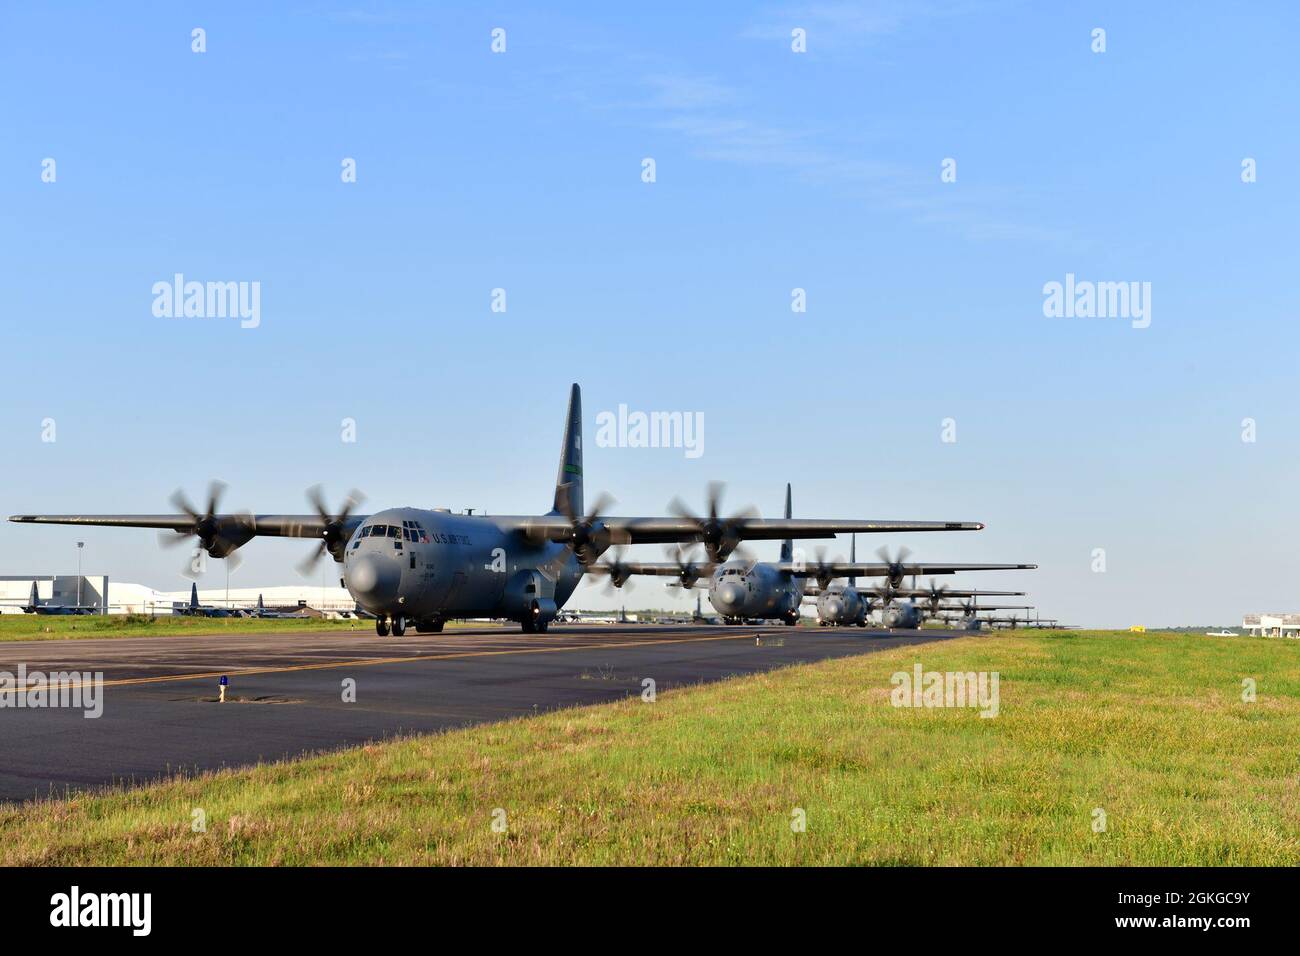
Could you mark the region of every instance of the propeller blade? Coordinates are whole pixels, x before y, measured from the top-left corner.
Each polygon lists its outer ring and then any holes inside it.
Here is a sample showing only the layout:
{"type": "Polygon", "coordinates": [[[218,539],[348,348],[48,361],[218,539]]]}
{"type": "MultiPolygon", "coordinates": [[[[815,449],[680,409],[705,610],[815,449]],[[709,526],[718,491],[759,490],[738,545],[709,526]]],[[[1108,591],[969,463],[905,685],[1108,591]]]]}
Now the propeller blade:
{"type": "Polygon", "coordinates": [[[171,530],[163,530],[158,533],[158,540],[161,547],[168,548],[173,548],[186,543],[192,535],[190,533],[171,530]]]}
{"type": "Polygon", "coordinates": [[[353,488],[348,493],[343,502],[343,505],[338,517],[341,521],[345,521],[357,507],[364,503],[366,497],[363,492],[353,488]]]}
{"type": "Polygon", "coordinates": [[[708,482],[706,492],[709,517],[716,522],[720,512],[720,506],[722,497],[725,491],[725,483],[717,480],[708,482]]]}
{"type": "Polygon", "coordinates": [[[702,523],[699,516],[692,512],[679,497],[674,497],[668,504],[666,510],[674,516],[698,525],[702,523]]]}
{"type": "Polygon", "coordinates": [[[227,484],[219,479],[215,479],[210,482],[207,509],[204,516],[209,518],[217,513],[219,502],[228,487],[227,484]]]}
{"type": "Polygon", "coordinates": [[[321,484],[316,484],[307,489],[306,496],[309,501],[322,519],[329,520],[331,517],[323,497],[321,484]]]}
{"type": "Polygon", "coordinates": [[[201,517],[197,511],[187,498],[182,490],[178,488],[170,496],[169,500],[175,508],[197,522],[201,517]]]}
{"type": "Polygon", "coordinates": [[[587,517],[588,524],[602,515],[608,512],[609,508],[616,504],[616,500],[608,492],[602,491],[598,496],[596,501],[589,511],[587,517]]]}
{"type": "Polygon", "coordinates": [[[312,577],[315,569],[322,557],[328,553],[328,548],[323,539],[317,545],[309,555],[309,556],[295,566],[299,574],[308,578],[312,577]]]}
{"type": "Polygon", "coordinates": [[[197,558],[189,558],[182,566],[180,574],[188,579],[196,581],[199,580],[206,569],[206,562],[199,560],[198,563],[203,570],[196,570],[194,566],[197,558]]]}

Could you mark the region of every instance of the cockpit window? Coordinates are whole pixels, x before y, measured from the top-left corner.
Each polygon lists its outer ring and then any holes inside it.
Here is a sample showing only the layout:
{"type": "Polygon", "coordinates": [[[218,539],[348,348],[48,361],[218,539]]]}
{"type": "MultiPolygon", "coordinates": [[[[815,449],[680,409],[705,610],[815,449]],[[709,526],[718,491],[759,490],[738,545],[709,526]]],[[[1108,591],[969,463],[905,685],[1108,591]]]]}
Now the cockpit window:
{"type": "Polygon", "coordinates": [[[391,538],[395,538],[399,537],[399,530],[400,530],[397,526],[393,526],[389,525],[391,526],[387,526],[387,536],[391,538]]]}

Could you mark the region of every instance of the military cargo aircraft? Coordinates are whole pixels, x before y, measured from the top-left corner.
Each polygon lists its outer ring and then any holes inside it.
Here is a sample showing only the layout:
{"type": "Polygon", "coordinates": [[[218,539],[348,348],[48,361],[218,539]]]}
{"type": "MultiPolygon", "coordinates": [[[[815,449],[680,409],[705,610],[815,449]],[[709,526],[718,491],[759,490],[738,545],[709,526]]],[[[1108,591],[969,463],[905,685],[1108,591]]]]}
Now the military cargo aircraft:
{"type": "MultiPolygon", "coordinates": [[[[816,599],[818,622],[824,626],[867,626],[869,615],[898,599],[909,600],[917,606],[918,616],[925,619],[940,617],[947,620],[964,610],[962,606],[934,605],[933,590],[894,590],[887,586],[864,589],[835,582],[824,590],[813,588],[808,595],[816,599]]],[[[1001,597],[1024,596],[1023,591],[971,590],[960,590],[944,588],[942,594],[948,598],[969,597],[1001,597]]],[[[998,609],[1012,606],[990,605],[986,609],[998,609]]]]}
{"type": "Polygon", "coordinates": [[[303,616],[295,611],[287,611],[267,609],[264,603],[263,595],[259,593],[256,606],[249,611],[250,616],[256,618],[269,619],[298,618],[303,616]]]}
{"type": "MultiPolygon", "coordinates": [[[[814,562],[795,557],[793,539],[787,538],[782,544],[778,562],[739,560],[720,563],[688,561],[679,549],[669,563],[627,561],[618,555],[606,562],[592,566],[591,572],[608,575],[613,585],[621,587],[634,575],[654,575],[674,578],[680,587],[706,587],[710,601],[726,623],[739,624],[755,620],[778,619],[791,626],[798,623],[799,609],[812,580],[826,599],[826,611],[851,623],[864,616],[865,601],[855,587],[856,576],[886,578],[882,587],[868,592],[880,598],[887,614],[892,613],[899,627],[918,626],[920,612],[905,602],[894,607],[891,603],[906,576],[943,575],[976,570],[1016,570],[1037,568],[1031,564],[906,563],[906,548],[891,559],[885,548],[877,552],[880,562],[856,563],[854,537],[850,562],[828,561],[820,554],[814,562]],[[831,590],[833,580],[847,576],[851,584],[831,590]],[[915,616],[917,624],[908,623],[915,616]]],[[[787,483],[784,520],[792,522],[791,488],[787,483]]]]}
{"type": "Polygon", "coordinates": [[[216,618],[240,617],[244,615],[231,609],[208,605],[200,604],[197,591],[197,584],[193,582],[189,603],[185,605],[178,605],[174,607],[173,614],[183,616],[207,617],[216,618]]]}
{"type": "Polygon", "coordinates": [[[590,567],[613,545],[700,542],[714,564],[724,562],[744,539],[832,538],[837,534],[980,530],[983,523],[958,521],[765,520],[748,511],[725,516],[719,513],[720,485],[711,485],[707,515],[697,515],[675,501],[670,517],[612,517],[604,514],[612,501],[603,494],[589,510],[584,510],[580,388],[572,385],[558,474],[550,512],[535,516],[489,516],[410,507],[393,508],[368,515],[354,514],[361,495],[352,493],[336,513],[327,508],[318,487],[308,491],[315,514],[218,513],[223,483],[213,482],[202,513],[179,492],[171,497],[180,514],[142,515],[15,515],[12,522],[159,528],[167,544],[191,542],[194,557],[228,558],[255,536],[306,537],[320,542],[305,566],[309,571],[326,553],[342,565],[341,581],[362,609],[375,615],[377,634],[402,636],[410,622],[421,632],[440,631],[447,619],[478,616],[518,620],[526,633],[544,632],[590,567]]]}
{"type": "MultiPolygon", "coordinates": [[[[1056,619],[1030,618],[1027,614],[1022,618],[1013,614],[1008,617],[1001,617],[994,615],[978,619],[981,624],[991,629],[1034,629],[1074,629],[1060,625],[1056,619]]],[[[981,607],[979,611],[985,611],[987,608],[981,607]]]]}
{"type": "Polygon", "coordinates": [[[28,603],[22,606],[22,611],[29,614],[62,616],[71,615],[86,615],[99,613],[100,607],[92,605],[61,605],[49,603],[44,604],[40,603],[37,581],[33,580],[28,603]]]}
{"type": "MultiPolygon", "coordinates": [[[[931,616],[948,626],[964,630],[979,631],[987,620],[969,612],[968,607],[960,606],[943,607],[938,614],[931,616]]],[[[979,606],[979,611],[987,612],[1028,610],[1032,610],[1034,606],[991,604],[979,606]]]]}

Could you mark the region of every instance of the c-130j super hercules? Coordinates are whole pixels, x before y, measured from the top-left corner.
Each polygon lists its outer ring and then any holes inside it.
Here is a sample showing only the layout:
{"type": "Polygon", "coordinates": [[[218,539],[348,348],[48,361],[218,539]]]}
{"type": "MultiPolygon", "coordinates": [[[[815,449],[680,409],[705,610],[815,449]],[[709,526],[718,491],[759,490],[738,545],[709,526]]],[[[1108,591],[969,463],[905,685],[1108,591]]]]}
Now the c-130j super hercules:
{"type": "Polygon", "coordinates": [[[375,615],[377,634],[402,636],[410,623],[420,632],[440,632],[446,619],[488,617],[518,620],[526,633],[544,632],[588,570],[598,570],[597,559],[612,545],[702,543],[712,563],[722,563],[743,540],[829,538],[839,533],[867,533],[981,530],[980,522],[786,519],[765,520],[748,511],[725,518],[718,514],[716,489],[707,516],[696,516],[682,509],[672,517],[610,517],[603,513],[610,503],[606,494],[584,512],[580,388],[572,386],[559,469],[551,511],[539,516],[496,516],[402,507],[367,515],[353,514],[358,495],[348,498],[339,512],[331,515],[316,488],[308,492],[317,514],[286,515],[216,512],[224,485],[213,482],[205,511],[200,513],[178,492],[171,497],[180,515],[15,515],[14,522],[160,528],[167,542],[181,543],[190,536],[212,558],[227,558],[255,536],[314,538],[320,542],[309,566],[327,553],[342,566],[341,581],[361,608],[375,615]]]}

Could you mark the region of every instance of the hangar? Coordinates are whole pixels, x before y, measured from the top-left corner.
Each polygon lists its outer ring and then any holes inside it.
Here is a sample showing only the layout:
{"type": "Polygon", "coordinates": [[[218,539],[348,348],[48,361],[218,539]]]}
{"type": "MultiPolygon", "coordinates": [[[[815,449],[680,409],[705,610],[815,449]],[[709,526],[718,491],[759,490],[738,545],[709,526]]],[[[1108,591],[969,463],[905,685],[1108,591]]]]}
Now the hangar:
{"type": "Polygon", "coordinates": [[[99,613],[108,613],[107,607],[110,591],[109,579],[107,575],[48,574],[0,575],[0,613],[23,613],[22,608],[30,602],[33,582],[36,582],[38,601],[43,605],[93,606],[99,608],[99,613]]]}
{"type": "Polygon", "coordinates": [[[1295,638],[1300,637],[1300,613],[1275,612],[1275,613],[1248,614],[1243,617],[1243,627],[1251,636],[1261,636],[1295,638]]]}
{"type": "MultiPolygon", "coordinates": [[[[108,575],[36,574],[0,576],[0,614],[20,614],[30,600],[32,584],[36,583],[38,599],[42,605],[95,606],[101,614],[171,615],[175,607],[188,605],[191,590],[162,591],[142,584],[110,581],[108,575]]],[[[198,595],[201,604],[219,607],[255,608],[260,596],[268,608],[301,609],[306,613],[332,614],[356,611],[356,602],[345,588],[302,584],[283,586],[232,588],[199,588],[198,595]]]]}

